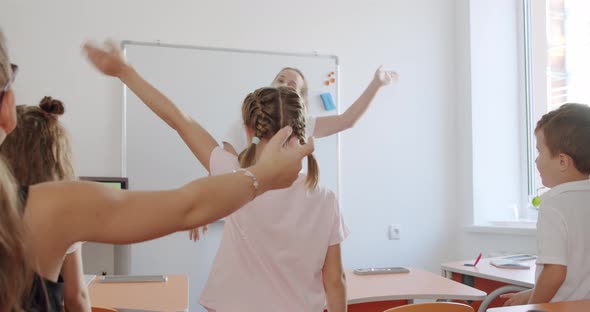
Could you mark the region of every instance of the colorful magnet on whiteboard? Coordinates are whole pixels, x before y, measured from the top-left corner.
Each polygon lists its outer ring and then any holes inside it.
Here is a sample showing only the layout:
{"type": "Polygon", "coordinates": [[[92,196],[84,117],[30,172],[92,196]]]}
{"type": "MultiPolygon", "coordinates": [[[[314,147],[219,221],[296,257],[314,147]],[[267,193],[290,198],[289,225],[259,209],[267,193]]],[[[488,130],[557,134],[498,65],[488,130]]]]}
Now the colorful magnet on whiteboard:
{"type": "Polygon", "coordinates": [[[330,81],[328,80],[326,80],[325,83],[326,86],[329,86],[330,85],[330,81]]]}
{"type": "Polygon", "coordinates": [[[327,92],[325,93],[320,94],[325,110],[327,110],[327,111],[336,109],[331,93],[327,92]]]}
{"type": "Polygon", "coordinates": [[[335,78],[331,78],[330,81],[332,83],[336,82],[335,81],[335,78]]]}

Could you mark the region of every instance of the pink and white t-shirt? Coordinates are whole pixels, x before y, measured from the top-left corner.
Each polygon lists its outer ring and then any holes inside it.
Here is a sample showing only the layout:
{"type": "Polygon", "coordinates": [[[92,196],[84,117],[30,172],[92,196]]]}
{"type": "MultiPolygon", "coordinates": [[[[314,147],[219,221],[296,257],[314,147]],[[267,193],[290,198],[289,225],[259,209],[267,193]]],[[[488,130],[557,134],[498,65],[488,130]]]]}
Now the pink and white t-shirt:
{"type": "MultiPolygon", "coordinates": [[[[223,237],[206,285],[201,295],[200,302],[203,306],[217,312],[252,311],[260,312],[271,311],[323,311],[325,303],[325,294],[322,279],[322,270],[328,247],[341,243],[348,234],[348,230],[343,221],[335,194],[329,190],[319,187],[312,191],[308,190],[305,184],[306,175],[301,175],[290,188],[266,192],[225,219],[223,237]]],[[[237,157],[218,147],[212,153],[210,161],[211,175],[217,175],[227,173],[239,168],[237,157]]]]}

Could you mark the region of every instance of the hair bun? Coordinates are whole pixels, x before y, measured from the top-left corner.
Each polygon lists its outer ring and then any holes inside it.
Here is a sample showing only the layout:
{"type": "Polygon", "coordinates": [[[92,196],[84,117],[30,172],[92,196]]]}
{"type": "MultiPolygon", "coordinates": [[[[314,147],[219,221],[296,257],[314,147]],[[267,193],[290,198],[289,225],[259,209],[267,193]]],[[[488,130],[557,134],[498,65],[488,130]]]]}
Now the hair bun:
{"type": "Polygon", "coordinates": [[[39,106],[40,108],[47,113],[57,115],[63,115],[65,111],[64,106],[62,102],[49,96],[46,96],[40,101],[39,106]]]}

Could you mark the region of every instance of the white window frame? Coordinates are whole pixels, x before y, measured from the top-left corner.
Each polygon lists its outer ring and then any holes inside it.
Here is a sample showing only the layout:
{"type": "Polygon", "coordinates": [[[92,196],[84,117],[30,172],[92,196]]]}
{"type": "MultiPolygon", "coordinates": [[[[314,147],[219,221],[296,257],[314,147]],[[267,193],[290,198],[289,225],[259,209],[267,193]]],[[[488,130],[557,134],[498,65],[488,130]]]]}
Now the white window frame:
{"type": "Polygon", "coordinates": [[[526,105],[527,141],[527,178],[529,199],[546,190],[541,183],[540,177],[535,165],[536,153],[534,130],[537,122],[548,110],[551,94],[547,79],[549,73],[548,62],[548,32],[551,21],[547,19],[547,11],[549,8],[549,0],[522,0],[523,9],[524,55],[525,74],[524,94],[526,105]]]}
{"type": "Polygon", "coordinates": [[[535,162],[537,156],[536,149],[536,142],[534,132],[537,120],[543,115],[536,112],[545,112],[547,107],[547,95],[546,72],[547,56],[546,33],[546,0],[522,0],[524,64],[524,77],[523,92],[526,109],[525,118],[525,126],[527,142],[525,153],[526,157],[527,191],[525,204],[523,204],[521,213],[530,219],[537,220],[537,215],[530,203],[533,197],[538,195],[538,184],[539,180],[535,162]]]}

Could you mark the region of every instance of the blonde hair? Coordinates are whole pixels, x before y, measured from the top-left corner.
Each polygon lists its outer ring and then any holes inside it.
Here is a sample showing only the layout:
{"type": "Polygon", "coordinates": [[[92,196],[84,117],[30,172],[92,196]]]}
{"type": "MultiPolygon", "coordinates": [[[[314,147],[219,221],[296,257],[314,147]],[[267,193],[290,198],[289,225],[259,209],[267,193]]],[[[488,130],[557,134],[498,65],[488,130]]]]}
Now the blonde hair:
{"type": "MultiPolygon", "coordinates": [[[[267,87],[258,89],[247,95],[242,106],[242,115],[245,126],[253,131],[253,136],[262,139],[269,139],[282,128],[286,126],[291,126],[293,130],[292,136],[298,138],[301,144],[305,144],[306,132],[306,108],[300,95],[291,88],[287,87],[267,87]]],[[[306,183],[309,189],[313,189],[318,185],[319,169],[316,159],[311,153],[307,158],[307,170],[308,170],[306,183]]],[[[240,166],[244,168],[255,164],[256,144],[252,144],[239,155],[240,166]]]]}
{"type": "Polygon", "coordinates": [[[10,171],[2,159],[0,159],[0,268],[0,303],[1,301],[0,311],[5,312],[22,311],[22,301],[24,297],[30,290],[32,279],[32,270],[28,261],[29,257],[25,241],[25,230],[22,218],[22,203],[19,202],[17,195],[18,190],[10,171]]]}
{"type": "MultiPolygon", "coordinates": [[[[5,312],[23,311],[21,304],[24,297],[30,289],[30,285],[32,280],[32,271],[28,261],[28,255],[25,240],[25,231],[22,219],[21,206],[17,197],[17,188],[10,171],[6,165],[3,159],[0,158],[0,277],[0,311],[5,312]]],[[[11,72],[5,40],[1,28],[0,31],[0,85],[4,85],[8,82],[11,72]]]]}
{"type": "Polygon", "coordinates": [[[67,132],[58,120],[58,116],[64,114],[65,110],[62,102],[50,97],[44,97],[38,106],[17,105],[17,126],[0,147],[0,152],[6,159],[13,171],[17,182],[21,185],[30,185],[50,181],[74,180],[75,176],[71,159],[71,150],[67,132]]]}
{"type": "Polygon", "coordinates": [[[11,72],[11,68],[8,56],[8,52],[4,35],[1,29],[0,30],[0,86],[4,86],[9,80],[9,79],[11,72]]]}
{"type": "Polygon", "coordinates": [[[300,89],[299,94],[302,98],[305,105],[308,101],[308,84],[306,79],[302,72],[299,69],[291,67],[283,67],[278,73],[273,80],[273,84],[281,74],[282,73],[286,70],[290,70],[295,72],[302,78],[303,82],[303,84],[300,89]]]}

